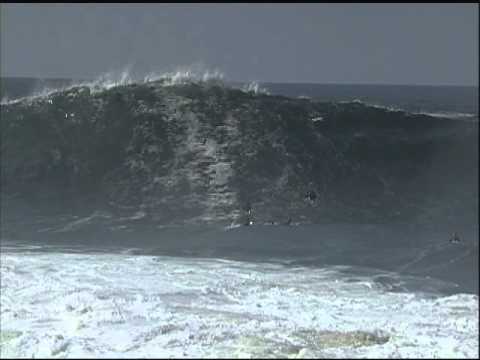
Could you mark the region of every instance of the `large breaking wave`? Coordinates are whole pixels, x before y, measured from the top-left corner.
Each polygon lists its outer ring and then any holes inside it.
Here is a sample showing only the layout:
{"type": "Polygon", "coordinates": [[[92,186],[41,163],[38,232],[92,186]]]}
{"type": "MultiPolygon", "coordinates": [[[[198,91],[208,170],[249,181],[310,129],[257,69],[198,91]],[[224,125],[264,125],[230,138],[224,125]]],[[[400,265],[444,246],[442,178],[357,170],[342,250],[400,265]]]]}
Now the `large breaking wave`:
{"type": "Polygon", "coordinates": [[[127,76],[115,81],[107,77],[95,82],[67,86],[62,89],[2,103],[2,206],[9,207],[11,215],[16,206],[78,214],[100,209],[106,214],[95,219],[134,219],[158,224],[215,223],[296,223],[428,221],[476,221],[478,212],[478,122],[464,122],[372,106],[359,102],[324,102],[310,99],[268,95],[255,84],[240,89],[225,85],[219,72],[198,76],[189,72],[147,77],[136,83],[127,76]]]}
{"type": "Polygon", "coordinates": [[[459,117],[434,117],[356,101],[338,102],[270,95],[256,83],[236,88],[225,84],[218,73],[197,74],[181,72],[134,81],[125,74],[118,79],[107,76],[95,82],[78,84],[64,83],[61,88],[1,102],[2,203],[1,253],[2,293],[0,351],[4,356],[144,356],[149,355],[223,357],[277,356],[292,357],[470,357],[478,355],[478,294],[478,279],[478,143],[478,121],[459,121],[459,117]],[[300,224],[323,224],[297,227],[277,226],[241,227],[237,224],[300,224]],[[450,243],[445,229],[455,229],[463,235],[461,243],[450,243]],[[427,223],[445,226],[434,230],[421,227],[427,223]],[[214,226],[181,226],[189,223],[214,226]]]}

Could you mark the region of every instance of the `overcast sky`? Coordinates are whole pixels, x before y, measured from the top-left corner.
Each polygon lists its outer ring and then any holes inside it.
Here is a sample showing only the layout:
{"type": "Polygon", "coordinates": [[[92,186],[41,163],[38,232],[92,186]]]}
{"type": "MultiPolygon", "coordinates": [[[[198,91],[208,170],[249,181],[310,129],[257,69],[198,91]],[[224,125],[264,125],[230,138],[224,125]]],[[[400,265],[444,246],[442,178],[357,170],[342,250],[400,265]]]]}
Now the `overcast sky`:
{"type": "Polygon", "coordinates": [[[221,70],[228,79],[282,82],[478,85],[478,5],[473,4],[146,4],[1,4],[1,76],[61,77],[90,79],[109,71],[119,71],[129,65],[134,74],[142,75],[152,71],[170,71],[179,66],[193,66],[221,70]]]}

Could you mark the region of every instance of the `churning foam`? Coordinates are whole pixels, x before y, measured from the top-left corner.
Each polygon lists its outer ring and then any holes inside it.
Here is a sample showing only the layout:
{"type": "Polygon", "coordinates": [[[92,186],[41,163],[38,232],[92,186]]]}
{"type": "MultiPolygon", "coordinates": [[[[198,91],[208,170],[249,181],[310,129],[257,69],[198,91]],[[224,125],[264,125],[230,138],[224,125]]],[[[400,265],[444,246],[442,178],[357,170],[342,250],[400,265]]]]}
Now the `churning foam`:
{"type": "Polygon", "coordinates": [[[0,350],[3,357],[270,357],[342,357],[364,358],[375,357],[474,358],[478,356],[478,296],[462,294],[436,298],[413,293],[390,293],[364,273],[359,276],[348,275],[338,267],[317,268],[287,267],[280,264],[242,262],[222,260],[104,254],[96,255],[48,253],[8,253],[3,251],[1,255],[1,309],[0,350]]]}

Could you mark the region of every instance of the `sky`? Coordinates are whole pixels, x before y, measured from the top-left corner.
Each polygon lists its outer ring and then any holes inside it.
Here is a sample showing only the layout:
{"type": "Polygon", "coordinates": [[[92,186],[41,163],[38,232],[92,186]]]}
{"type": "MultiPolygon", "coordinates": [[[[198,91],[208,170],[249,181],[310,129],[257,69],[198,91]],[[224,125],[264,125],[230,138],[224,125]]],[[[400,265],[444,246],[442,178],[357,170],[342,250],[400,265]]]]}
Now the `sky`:
{"type": "Polygon", "coordinates": [[[234,4],[230,3],[216,4],[13,4],[1,4],[0,71],[1,76],[52,77],[80,79],[91,79],[108,72],[118,72],[128,69],[133,76],[142,76],[152,72],[159,73],[185,68],[219,70],[227,79],[241,81],[370,84],[478,85],[479,18],[477,4],[234,4]]]}

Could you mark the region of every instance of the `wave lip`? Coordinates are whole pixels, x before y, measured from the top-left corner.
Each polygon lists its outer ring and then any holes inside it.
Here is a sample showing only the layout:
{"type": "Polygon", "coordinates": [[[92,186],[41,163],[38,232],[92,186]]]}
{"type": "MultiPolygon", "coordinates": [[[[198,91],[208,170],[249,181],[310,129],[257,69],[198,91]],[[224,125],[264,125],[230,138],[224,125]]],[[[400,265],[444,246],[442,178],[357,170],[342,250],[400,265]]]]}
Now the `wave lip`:
{"type": "Polygon", "coordinates": [[[440,111],[436,112],[432,111],[410,111],[400,107],[392,105],[382,105],[374,102],[366,101],[359,99],[354,99],[352,100],[346,100],[340,101],[337,103],[348,104],[359,104],[374,108],[380,109],[392,112],[401,112],[413,115],[424,115],[435,118],[454,119],[469,121],[478,121],[478,114],[461,112],[445,111],[440,111]]]}
{"type": "Polygon", "coordinates": [[[478,114],[469,113],[455,112],[428,112],[425,111],[421,112],[416,112],[415,114],[427,115],[428,116],[432,117],[445,118],[454,119],[465,120],[478,121],[478,114]]]}
{"type": "Polygon", "coordinates": [[[39,91],[27,96],[21,96],[12,98],[4,97],[0,100],[0,105],[6,105],[29,101],[50,96],[56,94],[69,91],[78,88],[86,87],[93,93],[100,92],[116,88],[121,86],[146,84],[155,82],[168,86],[179,85],[193,83],[200,83],[220,85],[224,82],[224,74],[218,70],[201,70],[184,67],[173,71],[165,72],[152,72],[146,75],[141,79],[135,79],[131,74],[128,68],[120,72],[110,72],[99,75],[95,80],[71,82],[67,85],[52,88],[48,86],[39,91]]]}

